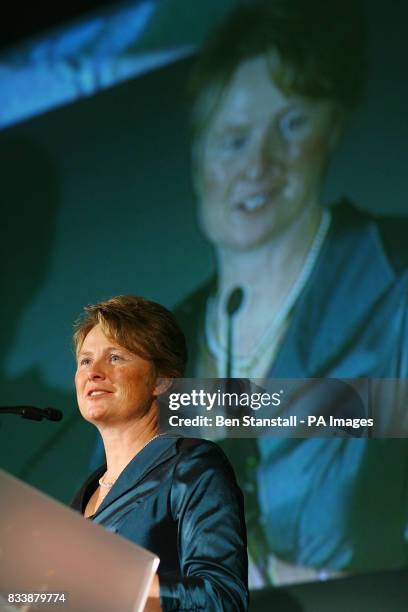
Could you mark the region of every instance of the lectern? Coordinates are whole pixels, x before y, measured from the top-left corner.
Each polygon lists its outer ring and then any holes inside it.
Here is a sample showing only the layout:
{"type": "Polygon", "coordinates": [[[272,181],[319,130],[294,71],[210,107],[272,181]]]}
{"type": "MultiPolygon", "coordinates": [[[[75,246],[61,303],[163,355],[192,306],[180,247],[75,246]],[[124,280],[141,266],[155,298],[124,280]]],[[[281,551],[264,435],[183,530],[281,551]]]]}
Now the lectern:
{"type": "Polygon", "coordinates": [[[44,610],[58,612],[141,612],[144,607],[152,580],[159,564],[157,556],[92,522],[72,510],[0,469],[0,601],[3,609],[31,611],[44,610]]]}

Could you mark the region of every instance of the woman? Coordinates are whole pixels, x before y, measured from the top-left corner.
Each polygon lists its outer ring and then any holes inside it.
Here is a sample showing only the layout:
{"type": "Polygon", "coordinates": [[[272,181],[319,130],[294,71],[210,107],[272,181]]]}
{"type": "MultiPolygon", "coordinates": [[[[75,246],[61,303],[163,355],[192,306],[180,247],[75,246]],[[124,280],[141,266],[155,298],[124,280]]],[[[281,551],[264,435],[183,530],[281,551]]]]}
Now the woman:
{"type": "MultiPolygon", "coordinates": [[[[407,378],[408,369],[408,279],[406,246],[406,221],[376,218],[344,200],[331,207],[323,206],[321,197],[327,166],[365,83],[365,28],[357,2],[278,0],[268,2],[240,4],[207,42],[198,58],[193,81],[193,173],[201,230],[215,251],[216,276],[181,303],[176,314],[190,346],[189,376],[208,378],[227,375],[229,363],[233,376],[252,379],[279,378],[407,378]],[[229,301],[238,286],[244,297],[231,322],[229,301]],[[233,324],[233,342],[229,346],[228,329],[233,324]]],[[[339,572],[360,572],[406,564],[408,523],[406,475],[408,456],[406,440],[389,440],[328,438],[292,439],[266,437],[255,440],[234,440],[228,453],[245,490],[250,559],[250,585],[255,587],[326,578],[339,572]]],[[[389,394],[382,403],[381,420],[393,421],[398,411],[389,394]]]]}
{"type": "Polygon", "coordinates": [[[138,297],[119,296],[86,308],[84,316],[77,324],[74,339],[77,361],[75,380],[78,403],[82,416],[98,428],[105,448],[106,463],[88,478],[74,499],[73,506],[90,519],[101,524],[158,555],[160,559],[159,575],[155,577],[148,604],[150,610],[247,610],[247,572],[246,539],[242,497],[230,465],[216,445],[207,441],[160,434],[158,426],[158,397],[168,386],[170,378],[182,377],[186,360],[185,340],[171,313],[158,304],[138,297]]]}

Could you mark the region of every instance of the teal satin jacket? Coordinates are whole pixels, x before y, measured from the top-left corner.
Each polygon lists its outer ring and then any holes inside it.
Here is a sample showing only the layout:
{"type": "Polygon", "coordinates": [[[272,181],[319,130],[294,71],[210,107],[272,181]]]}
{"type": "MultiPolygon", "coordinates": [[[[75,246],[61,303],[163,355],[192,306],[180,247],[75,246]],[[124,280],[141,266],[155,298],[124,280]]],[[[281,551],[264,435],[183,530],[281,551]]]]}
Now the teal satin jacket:
{"type": "MultiPolygon", "coordinates": [[[[165,435],[155,439],[134,457],[121,474],[91,519],[97,523],[158,555],[160,559],[159,573],[161,605],[164,611],[191,610],[236,612],[248,610],[246,534],[242,496],[230,464],[222,451],[213,442],[165,435]]],[[[74,498],[71,506],[83,513],[88,501],[98,485],[98,480],[107,468],[103,465],[89,477],[74,498]]]]}

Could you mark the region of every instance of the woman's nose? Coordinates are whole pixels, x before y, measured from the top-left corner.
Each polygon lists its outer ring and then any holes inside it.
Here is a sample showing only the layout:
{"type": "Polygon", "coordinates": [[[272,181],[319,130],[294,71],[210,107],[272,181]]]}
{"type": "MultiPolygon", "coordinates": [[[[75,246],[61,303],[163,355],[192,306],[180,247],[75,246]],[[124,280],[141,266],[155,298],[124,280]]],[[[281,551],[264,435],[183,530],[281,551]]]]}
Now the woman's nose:
{"type": "Polygon", "coordinates": [[[248,159],[245,171],[247,178],[253,181],[261,182],[265,180],[269,180],[281,172],[283,160],[283,152],[278,139],[275,134],[266,131],[259,140],[253,147],[250,155],[248,159]]]}
{"type": "Polygon", "coordinates": [[[105,373],[103,367],[101,363],[97,361],[94,361],[91,365],[88,370],[88,376],[89,380],[96,380],[105,378],[105,373]]]}
{"type": "Polygon", "coordinates": [[[273,171],[274,166],[278,163],[277,156],[276,143],[270,141],[267,134],[264,134],[262,138],[254,145],[247,160],[246,167],[246,174],[249,179],[253,181],[261,181],[270,175],[273,171]]]}
{"type": "Polygon", "coordinates": [[[266,174],[266,166],[265,161],[260,154],[252,155],[249,163],[246,167],[246,174],[249,179],[253,181],[257,180],[261,180],[266,174]]]}

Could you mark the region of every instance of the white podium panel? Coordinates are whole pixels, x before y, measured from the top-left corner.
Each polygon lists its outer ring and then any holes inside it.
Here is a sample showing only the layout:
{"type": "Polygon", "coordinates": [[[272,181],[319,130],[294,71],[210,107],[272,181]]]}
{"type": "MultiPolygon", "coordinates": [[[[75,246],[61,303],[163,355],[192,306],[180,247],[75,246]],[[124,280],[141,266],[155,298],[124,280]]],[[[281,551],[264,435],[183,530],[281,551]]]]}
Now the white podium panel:
{"type": "Polygon", "coordinates": [[[25,612],[37,610],[53,610],[57,612],[142,612],[152,580],[160,560],[155,555],[87,520],[81,515],[1,470],[0,471],[0,611],[16,609],[25,612]]]}

